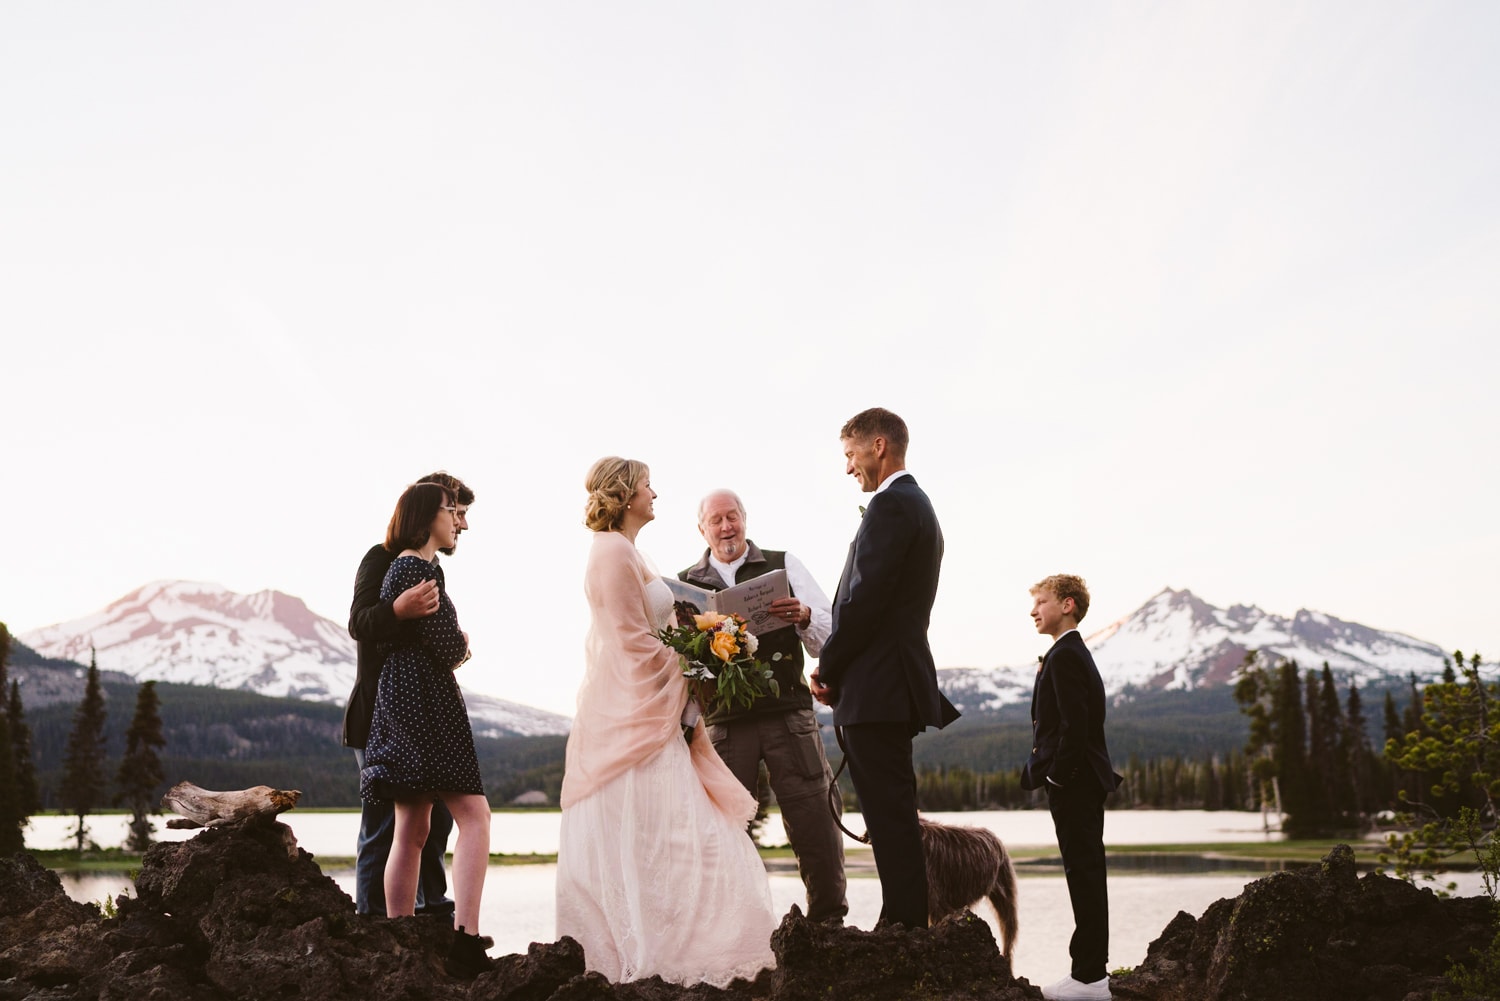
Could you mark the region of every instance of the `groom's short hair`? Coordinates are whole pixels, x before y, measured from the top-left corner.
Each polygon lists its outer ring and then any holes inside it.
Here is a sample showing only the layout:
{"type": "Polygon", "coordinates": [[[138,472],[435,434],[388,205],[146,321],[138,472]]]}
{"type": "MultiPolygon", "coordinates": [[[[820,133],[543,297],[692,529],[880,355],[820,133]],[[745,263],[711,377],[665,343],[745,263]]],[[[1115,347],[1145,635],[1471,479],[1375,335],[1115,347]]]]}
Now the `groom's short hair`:
{"type": "Polygon", "coordinates": [[[840,433],[840,439],[863,440],[876,436],[883,437],[894,456],[904,457],[910,439],[906,423],[895,412],[877,407],[860,412],[846,422],[840,433]]]}
{"type": "Polygon", "coordinates": [[[1067,574],[1050,575],[1029,589],[1032,594],[1042,591],[1050,592],[1059,602],[1070,597],[1074,600],[1075,607],[1074,620],[1081,623],[1087,612],[1090,601],[1090,595],[1085,581],[1079,576],[1067,574]]]}

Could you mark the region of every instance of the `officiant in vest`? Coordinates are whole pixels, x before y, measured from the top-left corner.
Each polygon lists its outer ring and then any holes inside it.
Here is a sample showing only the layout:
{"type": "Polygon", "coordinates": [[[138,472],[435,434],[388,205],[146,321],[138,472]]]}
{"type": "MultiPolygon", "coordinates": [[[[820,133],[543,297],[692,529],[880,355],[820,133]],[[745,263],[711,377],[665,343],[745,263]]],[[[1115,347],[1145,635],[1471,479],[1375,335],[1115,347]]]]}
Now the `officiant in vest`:
{"type": "Polygon", "coordinates": [[[730,490],[717,490],[704,497],[699,506],[698,528],[709,547],[699,562],[678,574],[679,579],[715,592],[778,570],[786,571],[791,597],[773,602],[770,613],[792,624],[784,628],[758,631],[756,659],[771,665],[780,693],[759,699],[748,709],[717,709],[706,718],[707,731],[719,755],[745,787],[755,795],[760,764],[763,760],[807,894],[807,915],[812,920],[840,926],[847,912],[843,840],[829,801],[830,772],[804,669],[804,652],[816,658],[833,627],[830,601],[800,560],[788,552],[761,549],[746,537],[746,512],[740,497],[730,490]]]}

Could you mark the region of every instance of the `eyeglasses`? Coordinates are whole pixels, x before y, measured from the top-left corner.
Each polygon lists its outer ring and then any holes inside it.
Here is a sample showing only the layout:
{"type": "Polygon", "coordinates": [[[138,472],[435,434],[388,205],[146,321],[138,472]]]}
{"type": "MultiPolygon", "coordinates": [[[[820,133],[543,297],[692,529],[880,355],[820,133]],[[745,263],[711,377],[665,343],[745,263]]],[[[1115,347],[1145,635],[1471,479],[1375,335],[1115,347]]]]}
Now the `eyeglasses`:
{"type": "Polygon", "coordinates": [[[458,511],[456,506],[440,506],[440,510],[449,512],[453,517],[458,518],[458,511]]]}

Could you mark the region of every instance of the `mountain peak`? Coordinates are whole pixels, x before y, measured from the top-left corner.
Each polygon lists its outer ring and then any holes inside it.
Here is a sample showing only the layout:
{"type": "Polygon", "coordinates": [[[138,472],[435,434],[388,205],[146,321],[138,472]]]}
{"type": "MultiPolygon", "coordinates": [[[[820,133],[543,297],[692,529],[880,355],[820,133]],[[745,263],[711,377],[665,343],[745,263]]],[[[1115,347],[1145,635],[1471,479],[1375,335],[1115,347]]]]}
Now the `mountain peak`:
{"type": "MultiPolygon", "coordinates": [[[[26,633],[17,638],[42,656],[85,664],[96,654],[100,665],[137,678],[251,691],[264,695],[342,703],[354,686],[356,671],[356,646],[345,627],[315,614],[300,598],[272,589],[241,595],[213,582],[158,580],[144,584],[93,614],[26,633]]],[[[477,731],[490,733],[555,734],[568,732],[567,718],[494,698],[471,696],[471,714],[477,731]]]]}
{"type": "MultiPolygon", "coordinates": [[[[1086,640],[1111,697],[1128,690],[1189,690],[1232,683],[1250,650],[1258,651],[1267,667],[1291,659],[1304,668],[1315,668],[1326,662],[1338,674],[1364,685],[1405,678],[1409,674],[1435,678],[1442,670],[1443,652],[1433,643],[1343,620],[1323,612],[1300,609],[1290,618],[1271,614],[1254,605],[1213,606],[1189,591],[1165,588],[1153,595],[1135,611],[1089,635],[1086,640]]],[[[963,708],[994,707],[1030,699],[1036,664],[1014,667],[944,671],[942,683],[946,694],[963,708]]]]}
{"type": "Polygon", "coordinates": [[[43,656],[85,663],[95,654],[100,661],[140,679],[244,689],[267,695],[332,701],[343,698],[354,685],[355,645],[344,629],[312,613],[300,599],[271,590],[243,596],[211,582],[157,580],[141,586],[92,614],[25,634],[21,639],[43,656]]]}

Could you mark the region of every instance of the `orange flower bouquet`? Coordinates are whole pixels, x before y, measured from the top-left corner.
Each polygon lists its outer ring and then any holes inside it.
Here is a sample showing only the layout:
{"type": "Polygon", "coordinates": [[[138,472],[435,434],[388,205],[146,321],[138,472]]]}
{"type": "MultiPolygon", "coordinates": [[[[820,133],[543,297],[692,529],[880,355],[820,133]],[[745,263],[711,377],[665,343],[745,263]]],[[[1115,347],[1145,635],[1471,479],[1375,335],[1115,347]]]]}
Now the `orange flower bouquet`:
{"type": "MultiPolygon", "coordinates": [[[[779,695],[779,688],[770,666],[753,658],[759,642],[739,615],[710,612],[693,616],[692,622],[667,628],[658,633],[658,637],[680,655],[683,676],[711,711],[721,709],[747,709],[758,699],[767,695],[779,695]]],[[[778,653],[772,660],[781,659],[778,653]]]]}

